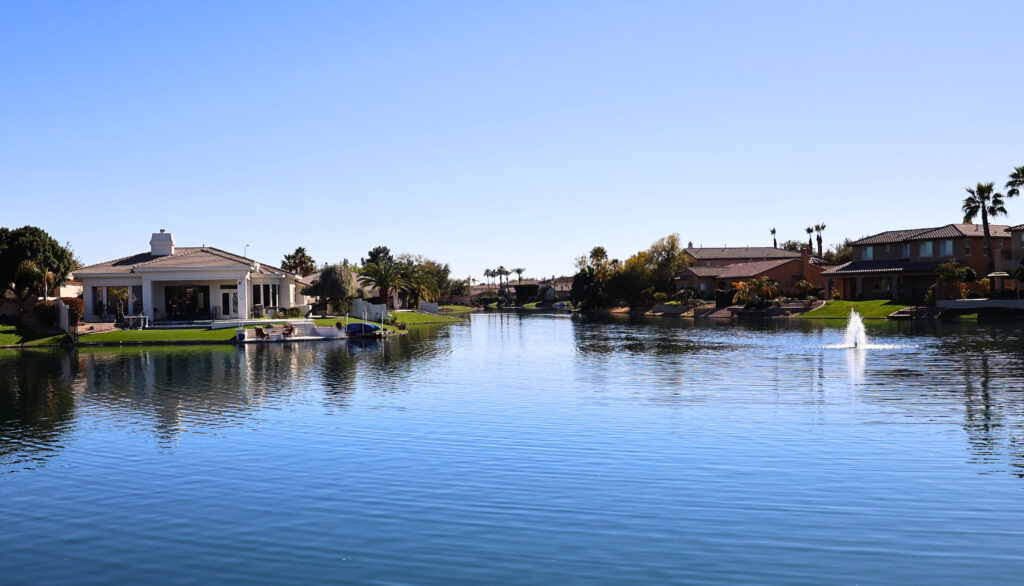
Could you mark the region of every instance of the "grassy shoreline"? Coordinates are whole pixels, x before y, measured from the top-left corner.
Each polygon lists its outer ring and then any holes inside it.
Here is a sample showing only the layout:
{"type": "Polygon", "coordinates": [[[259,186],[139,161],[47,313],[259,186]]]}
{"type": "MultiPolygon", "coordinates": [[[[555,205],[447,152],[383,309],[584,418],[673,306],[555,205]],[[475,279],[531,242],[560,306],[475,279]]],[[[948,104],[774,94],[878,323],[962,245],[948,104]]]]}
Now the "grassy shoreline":
{"type": "Polygon", "coordinates": [[[883,319],[889,315],[909,306],[888,300],[871,300],[867,301],[829,301],[820,308],[809,311],[800,315],[798,319],[848,319],[851,310],[856,310],[863,319],[883,319]]]}

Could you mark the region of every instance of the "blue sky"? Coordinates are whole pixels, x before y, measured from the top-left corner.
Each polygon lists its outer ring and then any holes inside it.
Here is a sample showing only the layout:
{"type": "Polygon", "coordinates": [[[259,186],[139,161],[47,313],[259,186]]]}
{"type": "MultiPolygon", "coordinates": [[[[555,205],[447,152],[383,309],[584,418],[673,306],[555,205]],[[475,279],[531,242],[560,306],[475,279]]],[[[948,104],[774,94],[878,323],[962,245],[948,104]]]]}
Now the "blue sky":
{"type": "MultiPolygon", "coordinates": [[[[456,274],[480,278],[483,268],[523,266],[529,276],[571,273],[573,258],[600,244],[622,260],[672,231],[699,245],[771,245],[770,228],[777,227],[780,239],[804,239],[804,227],[824,221],[826,243],[899,227],[939,225],[957,221],[964,187],[983,181],[1003,182],[1014,166],[1024,165],[1024,76],[1020,75],[1022,3],[653,2],[472,2],[356,3],[5,3],[0,35],[0,226],[38,225],[72,245],[83,262],[93,263],[145,249],[151,232],[166,227],[181,245],[210,244],[273,263],[301,244],[319,261],[356,260],[377,244],[450,262],[456,274]]],[[[1007,223],[1024,223],[1024,201],[1012,200],[1007,223]]]]}

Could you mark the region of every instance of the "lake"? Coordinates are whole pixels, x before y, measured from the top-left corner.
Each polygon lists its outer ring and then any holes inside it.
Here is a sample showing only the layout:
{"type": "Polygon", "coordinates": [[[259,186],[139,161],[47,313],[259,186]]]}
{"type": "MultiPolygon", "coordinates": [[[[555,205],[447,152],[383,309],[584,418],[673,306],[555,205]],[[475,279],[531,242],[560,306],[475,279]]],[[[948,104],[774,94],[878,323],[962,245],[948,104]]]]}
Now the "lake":
{"type": "Polygon", "coordinates": [[[1024,327],[1016,325],[869,323],[868,338],[883,348],[853,351],[828,347],[843,341],[841,324],[792,323],[710,324],[689,321],[580,318],[564,314],[486,313],[451,326],[426,327],[384,342],[107,349],[0,352],[0,583],[181,583],[186,582],[555,583],[1004,583],[1018,581],[1024,569],[1024,327]]]}

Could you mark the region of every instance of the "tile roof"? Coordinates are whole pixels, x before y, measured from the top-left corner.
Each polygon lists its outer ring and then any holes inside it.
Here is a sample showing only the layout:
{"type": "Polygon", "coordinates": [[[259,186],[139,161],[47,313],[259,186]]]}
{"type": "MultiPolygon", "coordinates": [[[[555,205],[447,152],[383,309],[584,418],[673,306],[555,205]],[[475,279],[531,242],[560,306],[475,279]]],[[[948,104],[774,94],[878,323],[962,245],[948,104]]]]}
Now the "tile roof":
{"type": "Polygon", "coordinates": [[[1016,225],[1008,228],[1007,231],[1009,232],[1024,231],[1024,224],[1020,224],[1022,225],[1016,225]]]}
{"type": "Polygon", "coordinates": [[[791,262],[796,259],[778,259],[743,263],[730,264],[722,268],[717,277],[721,279],[734,279],[755,277],[767,271],[781,266],[791,262]]]}
{"type": "MultiPolygon", "coordinates": [[[[863,238],[852,243],[854,245],[886,244],[931,239],[944,239],[966,237],[980,237],[984,235],[983,226],[975,224],[949,224],[941,227],[897,230],[884,232],[863,238]]],[[[1009,227],[1004,225],[990,225],[990,235],[997,238],[1008,237],[1009,227]]]]}
{"type": "MultiPolygon", "coordinates": [[[[256,261],[212,247],[175,247],[173,255],[156,256],[146,252],[85,267],[74,272],[76,277],[87,276],[91,274],[105,274],[118,273],[129,274],[149,268],[181,268],[226,267],[251,267],[256,261]]],[[[270,265],[260,264],[257,274],[278,275],[291,275],[294,274],[270,265]]]]}
{"type": "Polygon", "coordinates": [[[697,260],[732,259],[757,259],[800,258],[801,252],[793,251],[771,247],[723,247],[699,248],[689,247],[683,250],[697,260]]]}
{"type": "Polygon", "coordinates": [[[944,260],[915,261],[904,259],[895,259],[893,260],[861,261],[853,261],[823,270],[821,276],[828,276],[860,275],[874,273],[907,273],[934,272],[944,260]]]}
{"type": "Polygon", "coordinates": [[[707,278],[734,279],[752,278],[770,270],[791,262],[798,259],[785,258],[741,263],[735,263],[720,267],[688,267],[682,271],[680,278],[687,276],[694,276],[707,278]]]}

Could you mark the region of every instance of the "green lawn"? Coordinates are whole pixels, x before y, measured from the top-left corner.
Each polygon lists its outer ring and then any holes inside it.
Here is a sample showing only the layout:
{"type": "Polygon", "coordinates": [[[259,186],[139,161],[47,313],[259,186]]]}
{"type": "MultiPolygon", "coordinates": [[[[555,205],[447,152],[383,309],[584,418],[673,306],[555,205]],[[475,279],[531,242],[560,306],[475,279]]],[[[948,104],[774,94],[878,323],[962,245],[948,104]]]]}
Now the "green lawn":
{"type": "Polygon", "coordinates": [[[474,311],[473,307],[462,305],[443,305],[439,307],[447,313],[456,314],[461,314],[470,313],[474,311]]]}
{"type": "Polygon", "coordinates": [[[888,300],[870,300],[868,301],[828,301],[824,307],[804,313],[800,317],[806,319],[847,319],[852,309],[856,310],[864,319],[880,319],[908,306],[888,300]]]}
{"type": "Polygon", "coordinates": [[[52,335],[39,334],[29,329],[13,326],[0,325],[0,347],[7,346],[18,346],[23,345],[27,346],[54,345],[59,345],[67,338],[66,334],[52,335]]]}
{"type": "Polygon", "coordinates": [[[223,342],[232,340],[235,336],[235,328],[227,328],[214,330],[198,328],[189,328],[187,329],[156,329],[134,330],[119,330],[79,336],[79,343],[104,342],[134,342],[138,341],[153,342],[167,342],[190,341],[223,342]]]}

